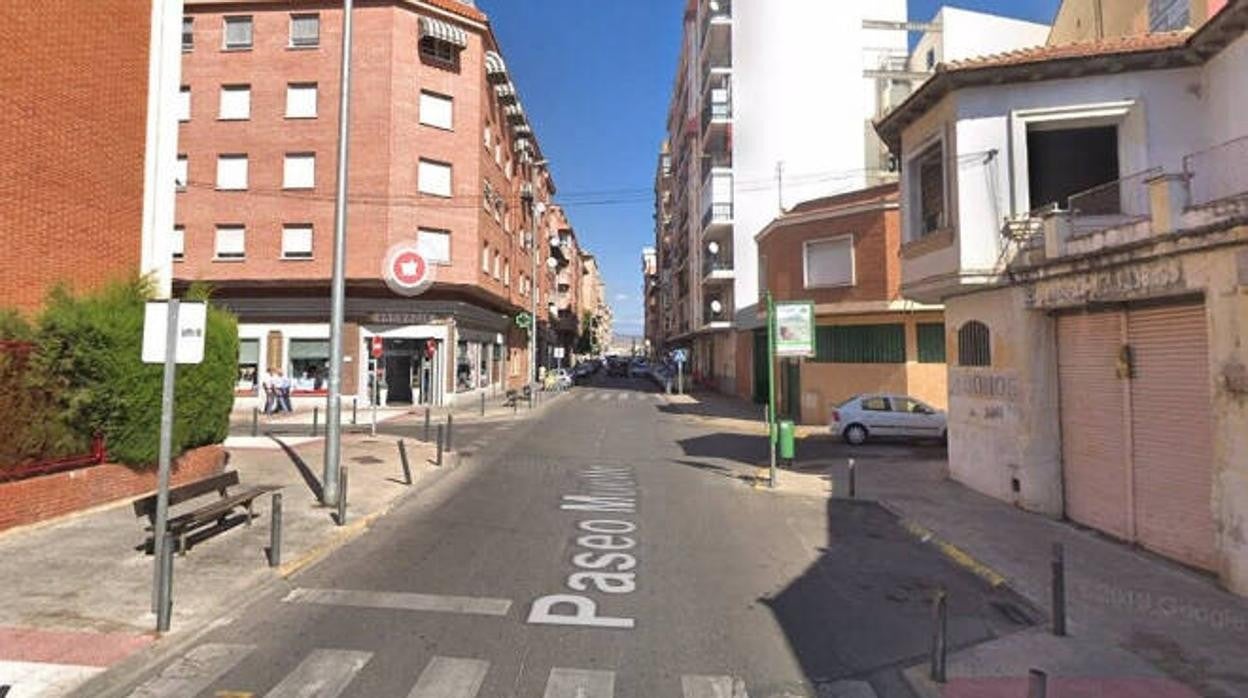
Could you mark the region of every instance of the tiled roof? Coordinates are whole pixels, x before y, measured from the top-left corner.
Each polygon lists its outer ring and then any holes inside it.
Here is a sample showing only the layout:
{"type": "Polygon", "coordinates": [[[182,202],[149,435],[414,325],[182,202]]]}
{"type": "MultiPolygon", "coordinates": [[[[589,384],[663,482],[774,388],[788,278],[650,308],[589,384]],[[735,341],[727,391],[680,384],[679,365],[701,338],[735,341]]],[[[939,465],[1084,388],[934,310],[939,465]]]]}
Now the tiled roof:
{"type": "Polygon", "coordinates": [[[950,62],[938,68],[938,72],[957,72],[981,69],[1016,66],[1067,59],[1080,59],[1146,52],[1182,47],[1192,34],[1191,30],[1112,38],[1103,40],[1033,47],[950,62]]]}
{"type": "Polygon", "coordinates": [[[420,0],[428,4],[458,15],[481,22],[487,21],[486,15],[480,10],[474,6],[455,0],[420,0]]]}

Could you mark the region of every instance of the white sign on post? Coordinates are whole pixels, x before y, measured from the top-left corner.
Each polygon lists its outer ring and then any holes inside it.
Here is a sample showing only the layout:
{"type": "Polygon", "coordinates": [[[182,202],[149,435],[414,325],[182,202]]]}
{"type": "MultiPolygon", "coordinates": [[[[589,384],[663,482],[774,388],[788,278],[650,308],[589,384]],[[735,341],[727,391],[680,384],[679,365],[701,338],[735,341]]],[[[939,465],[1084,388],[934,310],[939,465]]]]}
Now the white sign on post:
{"type": "MultiPolygon", "coordinates": [[[[178,309],[176,353],[176,362],[180,364],[200,364],[203,359],[207,304],[202,302],[181,302],[178,309]]],[[[143,363],[164,364],[166,359],[166,341],[168,318],[168,303],[164,301],[146,302],[142,352],[143,363]]]]}
{"type": "Polygon", "coordinates": [[[554,358],[559,359],[565,358],[565,347],[554,347],[553,352],[554,358]]]}

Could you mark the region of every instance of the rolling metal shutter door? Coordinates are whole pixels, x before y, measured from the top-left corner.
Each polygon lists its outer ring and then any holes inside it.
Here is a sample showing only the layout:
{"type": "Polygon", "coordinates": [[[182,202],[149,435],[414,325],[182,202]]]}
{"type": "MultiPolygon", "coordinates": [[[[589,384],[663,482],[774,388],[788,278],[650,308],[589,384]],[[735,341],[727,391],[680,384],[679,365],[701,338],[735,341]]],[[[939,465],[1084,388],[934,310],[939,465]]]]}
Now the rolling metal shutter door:
{"type": "Polygon", "coordinates": [[[1128,535],[1128,509],[1125,440],[1125,398],[1122,384],[1116,373],[1116,359],[1122,340],[1122,316],[1119,312],[1060,316],[1057,321],[1063,470],[1066,512],[1071,519],[1125,539],[1128,535]]]}
{"type": "Polygon", "coordinates": [[[1128,311],[1128,334],[1134,362],[1131,396],[1137,539],[1140,544],[1162,554],[1208,570],[1216,567],[1215,533],[1212,512],[1212,413],[1205,313],[1203,305],[1186,305],[1128,311]]]}

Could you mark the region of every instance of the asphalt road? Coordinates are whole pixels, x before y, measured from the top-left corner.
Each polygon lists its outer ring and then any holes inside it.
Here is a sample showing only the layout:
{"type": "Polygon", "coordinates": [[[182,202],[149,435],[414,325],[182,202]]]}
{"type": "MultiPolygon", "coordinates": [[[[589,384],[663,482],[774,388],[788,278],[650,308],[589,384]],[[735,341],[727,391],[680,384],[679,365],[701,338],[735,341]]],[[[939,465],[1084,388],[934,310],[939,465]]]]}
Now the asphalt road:
{"type": "Polygon", "coordinates": [[[873,505],[757,491],[716,471],[716,462],[742,457],[742,442],[678,414],[642,380],[600,379],[557,398],[540,417],[498,436],[484,429],[464,431],[465,447],[477,457],[378,522],[373,531],[293,578],[285,596],[259,600],[181,656],[156,667],[120,695],[471,698],[478,696],[605,698],[610,696],[712,698],[803,696],[909,696],[898,670],[924,660],[931,637],[931,594],[942,586],[950,597],[949,645],[966,646],[1023,628],[1012,609],[1022,604],[910,539],[887,513],[873,505]]]}

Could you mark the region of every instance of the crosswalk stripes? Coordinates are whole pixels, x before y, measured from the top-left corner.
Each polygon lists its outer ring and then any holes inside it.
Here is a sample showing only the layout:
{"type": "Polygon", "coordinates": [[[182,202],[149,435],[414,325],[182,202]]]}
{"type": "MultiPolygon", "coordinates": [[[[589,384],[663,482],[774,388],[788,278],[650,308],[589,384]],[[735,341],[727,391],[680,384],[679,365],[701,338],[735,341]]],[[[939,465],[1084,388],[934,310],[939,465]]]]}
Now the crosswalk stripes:
{"type": "Polygon", "coordinates": [[[358,651],[317,649],[310,654],[272,690],[265,694],[265,698],[337,698],[371,658],[371,653],[358,651]]]}
{"type": "Polygon", "coordinates": [[[550,673],[543,698],[613,698],[615,674],[609,671],[588,670],[561,668],[554,668],[550,673]]]}
{"type": "Polygon", "coordinates": [[[490,664],[482,660],[434,656],[420,676],[408,698],[475,698],[483,682],[490,664]]]}
{"type": "Polygon", "coordinates": [[[130,698],[161,698],[169,696],[190,696],[197,695],[244,659],[256,647],[249,645],[208,643],[198,646],[168,666],[159,674],[138,687],[130,694],[130,698]]]}
{"type": "Polygon", "coordinates": [[[511,601],[506,599],[393,592],[324,589],[295,588],[282,600],[289,603],[301,603],[381,609],[469,614],[473,615],[506,616],[511,606],[511,601]]]}
{"type": "Polygon", "coordinates": [[[687,675],[682,677],[682,688],[683,698],[748,698],[743,680],[728,676],[715,676],[687,675]]]}

